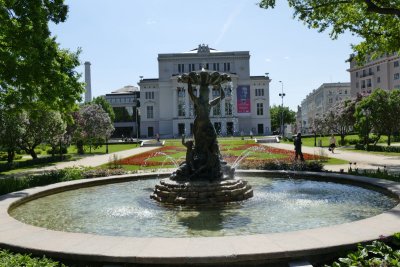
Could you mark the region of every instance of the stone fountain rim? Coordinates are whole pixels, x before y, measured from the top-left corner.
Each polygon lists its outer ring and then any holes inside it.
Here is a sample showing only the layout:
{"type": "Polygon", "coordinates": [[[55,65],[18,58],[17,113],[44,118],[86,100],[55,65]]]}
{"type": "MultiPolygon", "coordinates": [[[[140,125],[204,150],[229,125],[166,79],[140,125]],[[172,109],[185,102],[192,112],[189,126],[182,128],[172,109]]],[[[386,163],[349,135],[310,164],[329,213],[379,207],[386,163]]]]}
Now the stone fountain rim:
{"type": "MultiPolygon", "coordinates": [[[[91,262],[188,265],[193,264],[247,263],[291,260],[301,258],[308,258],[347,249],[359,243],[368,242],[384,236],[389,236],[400,231],[400,203],[390,210],[373,217],[348,223],[319,228],[291,232],[237,236],[184,238],[149,238],[104,236],[82,233],[72,233],[50,230],[25,224],[8,215],[9,210],[26,201],[49,194],[85,187],[151,177],[158,176],[167,177],[170,173],[148,173],[106,177],[58,183],[42,187],[33,188],[0,196],[0,247],[9,248],[16,251],[27,252],[67,260],[91,262]]],[[[329,181],[351,183],[363,186],[367,185],[387,192],[400,200],[400,184],[389,181],[345,174],[284,171],[236,171],[240,174],[263,175],[293,175],[300,178],[311,176],[329,181]]]]}

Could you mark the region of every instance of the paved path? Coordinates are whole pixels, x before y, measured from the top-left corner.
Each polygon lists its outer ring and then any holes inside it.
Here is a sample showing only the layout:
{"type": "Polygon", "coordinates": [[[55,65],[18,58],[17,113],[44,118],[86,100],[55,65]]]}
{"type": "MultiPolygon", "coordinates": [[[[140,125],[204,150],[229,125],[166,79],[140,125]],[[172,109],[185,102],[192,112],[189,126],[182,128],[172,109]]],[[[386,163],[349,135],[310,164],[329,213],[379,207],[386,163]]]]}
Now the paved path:
{"type": "Polygon", "coordinates": [[[78,160],[72,161],[59,162],[53,165],[33,169],[29,169],[25,171],[18,173],[17,176],[21,174],[46,171],[66,168],[69,167],[77,167],[81,166],[90,167],[94,167],[109,163],[115,158],[120,159],[139,154],[145,152],[160,148],[155,146],[153,147],[139,147],[127,150],[106,154],[97,154],[93,155],[85,154],[82,158],[78,160]]]}
{"type": "MultiPolygon", "coordinates": [[[[310,147],[302,146],[302,152],[305,153],[324,156],[328,156],[334,158],[346,160],[353,163],[352,168],[356,167],[360,169],[377,169],[378,167],[382,169],[384,165],[390,171],[396,172],[400,172],[400,156],[390,156],[380,155],[369,153],[363,153],[336,148],[334,153],[329,152],[327,147],[310,147]]],[[[340,171],[342,168],[346,173],[350,165],[348,164],[343,164],[339,165],[325,165],[324,169],[329,170],[336,171],[340,171]]],[[[274,143],[269,143],[268,146],[290,150],[294,151],[294,147],[292,144],[274,143]]]]}

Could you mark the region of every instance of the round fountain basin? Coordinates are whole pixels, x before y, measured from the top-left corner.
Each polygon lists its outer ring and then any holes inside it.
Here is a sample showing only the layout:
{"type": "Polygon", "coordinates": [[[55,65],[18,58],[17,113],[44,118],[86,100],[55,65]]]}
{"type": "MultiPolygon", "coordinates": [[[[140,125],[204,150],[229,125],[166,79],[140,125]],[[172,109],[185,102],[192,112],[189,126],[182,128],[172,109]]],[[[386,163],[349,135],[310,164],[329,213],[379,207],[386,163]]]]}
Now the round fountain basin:
{"type": "MultiPolygon", "coordinates": [[[[249,171],[239,172],[239,176],[246,174],[246,181],[250,176],[290,176],[294,180],[271,180],[282,183],[281,189],[258,195],[255,189],[255,198],[238,205],[222,209],[219,214],[211,214],[203,222],[209,225],[196,225],[193,218],[201,218],[207,211],[182,210],[187,214],[176,221],[187,228],[183,236],[189,233],[190,238],[178,237],[157,237],[166,235],[162,230],[160,235],[154,226],[151,237],[142,233],[143,238],[138,234],[112,233],[93,234],[94,230],[68,232],[48,229],[23,223],[11,217],[9,213],[23,204],[28,204],[32,200],[39,200],[43,197],[68,191],[93,190],[97,191],[101,190],[111,198],[118,194],[110,190],[114,186],[127,186],[129,181],[140,180],[156,176],[156,174],[146,174],[119,176],[67,182],[11,193],[0,197],[0,246],[4,248],[57,258],[73,264],[77,262],[89,265],[111,265],[115,266],[165,264],[173,266],[205,265],[216,266],[242,266],[258,264],[265,266],[286,266],[288,262],[305,258],[314,264],[321,263],[329,257],[356,247],[358,243],[369,241],[400,232],[400,205],[396,203],[400,196],[400,184],[389,181],[341,174],[323,173],[249,171]],[[287,195],[286,202],[292,209],[307,210],[306,206],[318,206],[335,198],[324,199],[327,195],[323,187],[314,188],[308,180],[296,180],[300,177],[309,177],[326,182],[339,182],[345,189],[347,184],[366,186],[375,188],[372,192],[379,191],[393,196],[382,210],[386,210],[374,216],[364,219],[357,217],[355,221],[326,226],[320,223],[314,228],[286,232],[272,231],[263,234],[250,231],[246,233],[229,233],[220,229],[240,228],[253,228],[252,222],[237,214],[238,210],[247,209],[246,205],[261,206],[260,210],[268,209],[266,201],[275,194],[287,195]],[[305,196],[310,192],[323,197],[313,204],[305,196]],[[292,188],[298,195],[297,199],[290,199],[289,193],[282,193],[283,188],[292,188]],[[218,217],[213,222],[208,223],[209,217],[218,217]],[[239,221],[235,226],[227,226],[235,221],[239,221]],[[99,185],[111,184],[105,187],[99,185]],[[214,236],[218,231],[220,236],[214,236]]],[[[108,210],[107,216],[120,218],[125,220],[124,228],[131,228],[132,214],[142,214],[138,217],[153,216],[152,212],[128,209],[108,210]]],[[[171,209],[149,199],[149,195],[153,189],[152,185],[143,191],[147,191],[143,201],[153,210],[164,209],[173,215],[164,218],[164,223],[169,223],[173,217],[178,217],[179,209],[171,209]]],[[[276,211],[270,210],[269,214],[260,217],[259,221],[272,220],[276,211]]],[[[255,178],[254,187],[270,187],[275,183],[259,186],[258,181],[265,182],[269,179],[255,178]]],[[[126,207],[135,196],[131,193],[122,197],[126,207]]],[[[292,222],[293,218],[285,217],[270,223],[292,222]]],[[[364,203],[356,203],[353,207],[357,209],[364,203]]],[[[319,212],[308,217],[322,217],[319,212]]],[[[160,178],[167,177],[171,174],[160,174],[160,178]]],[[[99,222],[108,217],[99,216],[99,222]]],[[[89,202],[98,202],[97,198],[89,200],[89,202]]],[[[342,195],[348,195],[349,191],[344,190],[342,195]]],[[[109,201],[102,201],[105,208],[109,201]]],[[[351,213],[344,217],[354,217],[351,213]]],[[[85,206],[84,202],[76,205],[85,206]]],[[[169,232],[172,227],[165,227],[169,232]]],[[[64,213],[63,218],[70,216],[64,213]]],[[[159,182],[154,178],[153,183],[159,182]]],[[[139,182],[152,182],[148,180],[139,182]]]]}
{"type": "Polygon", "coordinates": [[[379,192],[352,185],[301,179],[283,178],[246,177],[247,181],[254,187],[254,197],[240,203],[230,203],[229,205],[191,208],[174,205],[164,206],[150,199],[151,191],[160,179],[144,179],[121,183],[104,185],[73,190],[51,195],[27,202],[11,210],[10,215],[22,222],[36,226],[59,231],[89,233],[103,235],[141,237],[172,237],[227,236],[274,233],[300,230],[340,224],[371,217],[393,208],[397,204],[397,200],[379,192]]]}

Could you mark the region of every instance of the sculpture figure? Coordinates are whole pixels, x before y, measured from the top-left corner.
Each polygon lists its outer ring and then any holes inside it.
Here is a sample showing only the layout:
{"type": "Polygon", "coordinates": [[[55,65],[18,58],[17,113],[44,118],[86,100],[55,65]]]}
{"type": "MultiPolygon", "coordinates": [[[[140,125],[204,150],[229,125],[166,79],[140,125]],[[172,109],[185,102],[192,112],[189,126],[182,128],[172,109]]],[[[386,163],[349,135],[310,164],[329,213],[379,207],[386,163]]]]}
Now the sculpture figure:
{"type": "MultiPolygon", "coordinates": [[[[216,72],[210,72],[203,69],[201,72],[191,72],[188,74],[184,74],[178,78],[178,82],[188,83],[188,92],[190,99],[193,103],[195,112],[195,116],[193,128],[194,142],[194,148],[186,146],[187,148],[186,163],[184,168],[190,168],[189,172],[192,174],[188,177],[182,177],[183,173],[187,174],[189,170],[178,170],[173,177],[178,180],[188,179],[193,180],[197,179],[204,180],[214,180],[223,178],[223,171],[226,167],[225,163],[221,161],[221,156],[217,140],[217,134],[211,121],[209,115],[211,108],[219,103],[225,98],[225,93],[222,89],[221,84],[231,81],[230,76],[216,72]],[[220,95],[210,101],[209,97],[211,88],[220,91],[220,95]],[[195,95],[193,86],[199,85],[199,96],[195,95]]],[[[229,173],[233,173],[231,170],[229,173]]]]}

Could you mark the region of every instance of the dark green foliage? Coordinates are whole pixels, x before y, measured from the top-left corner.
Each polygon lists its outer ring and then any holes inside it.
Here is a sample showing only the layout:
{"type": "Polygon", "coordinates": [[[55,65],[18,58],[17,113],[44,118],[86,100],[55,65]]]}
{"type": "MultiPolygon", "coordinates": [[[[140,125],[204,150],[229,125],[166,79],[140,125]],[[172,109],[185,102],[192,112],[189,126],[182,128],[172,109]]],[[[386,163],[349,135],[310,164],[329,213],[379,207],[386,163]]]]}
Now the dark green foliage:
{"type": "MultiPolygon", "coordinates": [[[[60,149],[59,147],[55,147],[55,149],[53,149],[51,148],[46,151],[47,153],[48,154],[52,154],[50,155],[56,154],[60,154],[60,149]]],[[[67,154],[68,152],[67,147],[63,146],[62,146],[61,150],[62,154],[67,154]]]]}
{"type": "MultiPolygon", "coordinates": [[[[8,154],[5,152],[0,152],[0,161],[6,161],[8,158],[8,154]]],[[[15,155],[14,158],[14,160],[17,160],[22,158],[22,156],[20,155],[15,155]]]]}
{"type": "Polygon", "coordinates": [[[379,167],[376,171],[374,170],[363,170],[361,171],[357,169],[359,168],[351,168],[351,166],[348,170],[348,173],[353,175],[357,175],[366,176],[374,178],[389,180],[397,182],[400,182],[400,174],[390,173],[387,171],[385,167],[381,170],[379,167]]]}
{"type": "Polygon", "coordinates": [[[44,256],[43,258],[31,257],[31,255],[27,254],[23,255],[18,253],[19,254],[12,253],[6,250],[0,250],[0,267],[55,267],[65,267],[67,266],[63,264],[52,260],[47,258],[44,256]]]}
{"type": "MultiPolygon", "coordinates": [[[[33,166],[40,164],[51,163],[60,161],[60,157],[59,156],[55,156],[53,157],[45,157],[33,159],[31,160],[23,161],[8,163],[0,163],[0,173],[2,172],[20,168],[28,167],[33,166]]],[[[63,155],[63,160],[67,159],[71,157],[71,155],[63,155]]]]}
{"type": "Polygon", "coordinates": [[[391,247],[381,241],[375,241],[371,242],[373,243],[365,246],[359,245],[358,250],[354,252],[350,252],[345,258],[340,258],[331,265],[325,265],[325,267],[331,266],[334,267],[358,266],[363,267],[379,267],[400,266],[400,250],[395,250],[391,247]]]}
{"type": "Polygon", "coordinates": [[[38,186],[42,186],[60,182],[76,180],[88,178],[109,176],[114,175],[118,175],[125,174],[125,171],[121,169],[94,169],[84,168],[86,169],[78,168],[66,168],[64,169],[51,171],[43,173],[39,175],[35,175],[31,174],[24,177],[9,177],[0,179],[0,195],[1,195],[29,188],[38,186]]]}
{"type": "Polygon", "coordinates": [[[372,151],[381,152],[387,152],[400,153],[400,146],[386,146],[374,145],[370,145],[356,144],[355,147],[355,149],[360,150],[372,151]]]}
{"type": "Polygon", "coordinates": [[[278,160],[274,161],[254,161],[244,162],[240,164],[240,169],[250,169],[273,170],[282,170],[303,171],[311,171],[318,172],[322,171],[323,167],[322,163],[318,161],[281,161],[278,160]]]}

